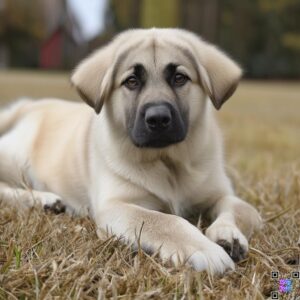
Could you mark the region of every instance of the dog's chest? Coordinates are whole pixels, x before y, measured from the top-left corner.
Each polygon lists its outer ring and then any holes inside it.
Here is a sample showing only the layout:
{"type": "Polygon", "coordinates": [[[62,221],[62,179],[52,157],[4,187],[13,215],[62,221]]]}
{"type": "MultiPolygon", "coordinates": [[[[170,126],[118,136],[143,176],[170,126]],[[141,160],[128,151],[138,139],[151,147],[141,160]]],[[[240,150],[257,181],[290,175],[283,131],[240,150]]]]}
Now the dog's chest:
{"type": "Polygon", "coordinates": [[[146,183],[148,191],[157,196],[160,200],[169,205],[172,212],[178,215],[183,215],[190,211],[193,208],[198,207],[197,209],[201,208],[201,203],[207,202],[208,194],[205,184],[207,180],[207,172],[200,170],[197,166],[185,165],[172,161],[169,159],[163,159],[147,171],[148,179],[146,183]]]}

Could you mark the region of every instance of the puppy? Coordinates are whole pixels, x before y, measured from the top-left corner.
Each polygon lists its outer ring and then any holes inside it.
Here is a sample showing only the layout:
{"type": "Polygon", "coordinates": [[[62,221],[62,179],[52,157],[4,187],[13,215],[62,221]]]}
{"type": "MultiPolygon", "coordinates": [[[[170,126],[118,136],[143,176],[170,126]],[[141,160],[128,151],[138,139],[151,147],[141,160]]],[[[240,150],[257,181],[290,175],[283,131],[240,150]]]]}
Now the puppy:
{"type": "Polygon", "coordinates": [[[7,202],[31,206],[38,202],[57,213],[66,209],[82,215],[90,214],[96,223],[100,234],[105,231],[123,238],[125,242],[141,246],[145,251],[158,252],[162,260],[171,260],[175,265],[187,263],[197,270],[207,270],[212,273],[222,273],[226,270],[234,268],[234,262],[244,258],[248,250],[248,240],[254,230],[261,226],[261,218],[254,208],[234,195],[233,189],[224,169],[221,135],[213,115],[214,108],[219,109],[235,90],[241,76],[241,69],[220,50],[187,31],[176,29],[140,29],[123,32],[106,46],[97,51],[80,63],[73,73],[71,81],[87,105],[55,99],[46,99],[36,102],[29,100],[20,101],[0,113],[0,197],[7,202]],[[200,214],[209,219],[211,224],[204,234],[187,220],[198,220],[200,214]]]}

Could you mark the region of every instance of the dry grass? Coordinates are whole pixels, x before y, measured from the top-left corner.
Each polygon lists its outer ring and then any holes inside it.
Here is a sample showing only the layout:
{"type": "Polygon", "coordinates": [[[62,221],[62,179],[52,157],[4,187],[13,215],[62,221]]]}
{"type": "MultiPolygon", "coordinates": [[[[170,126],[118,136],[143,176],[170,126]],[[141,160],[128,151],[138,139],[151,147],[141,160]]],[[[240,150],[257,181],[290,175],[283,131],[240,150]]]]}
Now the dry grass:
{"type": "MultiPolygon", "coordinates": [[[[254,236],[251,242],[249,257],[237,266],[236,271],[219,278],[210,278],[204,273],[197,273],[187,268],[177,270],[169,266],[161,266],[157,258],[150,257],[141,252],[133,253],[131,249],[112,239],[102,241],[97,238],[93,222],[86,218],[75,218],[65,215],[54,216],[36,208],[26,215],[20,215],[8,206],[0,204],[0,299],[102,299],[106,298],[137,299],[262,299],[270,297],[271,290],[278,291],[278,282],[270,277],[271,271],[280,271],[280,277],[290,277],[291,272],[299,269],[300,243],[299,239],[300,217],[300,98],[300,83],[272,82],[244,82],[235,95],[219,114],[224,131],[227,153],[228,170],[235,183],[237,193],[258,208],[266,220],[263,231],[254,236]]],[[[42,74],[13,72],[0,74],[0,99],[10,100],[18,96],[54,96],[79,99],[68,87],[66,74],[42,74]]],[[[293,288],[294,294],[280,295],[281,299],[296,299],[296,292],[300,295],[300,281],[295,280],[293,288]]]]}

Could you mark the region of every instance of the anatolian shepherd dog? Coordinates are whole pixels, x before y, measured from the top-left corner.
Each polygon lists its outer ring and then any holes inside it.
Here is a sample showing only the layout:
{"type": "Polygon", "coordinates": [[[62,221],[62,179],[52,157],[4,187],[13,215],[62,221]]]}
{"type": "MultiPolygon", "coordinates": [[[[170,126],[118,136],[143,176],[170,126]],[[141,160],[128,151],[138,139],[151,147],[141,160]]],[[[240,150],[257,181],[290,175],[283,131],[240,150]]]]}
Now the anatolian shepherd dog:
{"type": "Polygon", "coordinates": [[[190,32],[177,29],[138,29],[125,32],[81,62],[72,75],[71,82],[88,105],[55,99],[45,99],[41,101],[23,100],[0,112],[0,196],[2,200],[31,206],[38,202],[46,208],[59,212],[66,210],[81,214],[90,214],[95,221],[100,233],[105,231],[123,238],[125,242],[140,245],[145,251],[158,252],[162,259],[172,261],[175,265],[187,263],[197,270],[207,270],[212,273],[222,273],[226,270],[234,268],[234,262],[244,258],[248,250],[248,238],[262,223],[258,213],[252,206],[235,196],[231,183],[224,169],[221,135],[213,115],[214,108],[219,109],[235,90],[241,76],[241,68],[221,51],[190,32]],[[204,234],[190,222],[197,219],[202,213],[211,223],[204,234]]]}

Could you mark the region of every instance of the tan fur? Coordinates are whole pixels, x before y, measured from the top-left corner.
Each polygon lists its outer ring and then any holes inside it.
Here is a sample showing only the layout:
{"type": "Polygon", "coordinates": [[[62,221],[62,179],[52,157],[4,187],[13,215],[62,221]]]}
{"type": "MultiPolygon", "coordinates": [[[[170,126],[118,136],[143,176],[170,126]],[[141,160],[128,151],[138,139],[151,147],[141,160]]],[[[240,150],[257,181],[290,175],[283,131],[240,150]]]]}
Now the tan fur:
{"type": "Polygon", "coordinates": [[[47,206],[59,199],[73,212],[84,214],[91,213],[100,231],[108,231],[137,246],[139,241],[145,251],[158,251],[162,259],[170,259],[176,264],[187,262],[197,270],[207,270],[213,273],[221,273],[235,266],[225,250],[215,243],[222,239],[230,243],[237,239],[246,252],[248,248],[247,239],[254,229],[259,227],[261,220],[255,209],[251,207],[251,217],[244,212],[250,206],[235,196],[224,169],[221,134],[213,115],[210,99],[218,110],[234,90],[241,75],[241,69],[221,51],[192,34],[182,30],[172,29],[130,30],[117,36],[112,42],[83,61],[75,70],[72,76],[72,83],[89,105],[93,107],[97,114],[86,105],[51,99],[12,106],[9,111],[0,111],[0,129],[5,133],[0,139],[0,184],[0,193],[5,200],[13,202],[28,202],[28,196],[16,171],[7,172],[8,166],[16,166],[25,177],[34,197],[47,206]],[[163,148],[137,148],[128,136],[128,119],[135,108],[161,99],[177,105],[188,112],[189,128],[185,141],[163,148]],[[121,84],[130,72],[133,63],[141,63],[147,68],[149,83],[139,100],[132,99],[132,94],[121,84]],[[182,71],[188,74],[190,81],[177,92],[177,100],[162,76],[165,65],[171,62],[178,64],[182,71]],[[199,216],[204,211],[212,222],[205,235],[198,229],[184,219],[192,215],[199,216]],[[12,178],[23,192],[17,200],[11,200],[14,189],[7,184],[12,178]]]}
{"type": "MultiPolygon", "coordinates": [[[[191,54],[195,60],[202,84],[214,103],[218,110],[222,105],[232,94],[235,90],[242,74],[241,70],[235,63],[219,50],[213,46],[205,42],[195,35],[187,31],[171,29],[161,29],[159,35],[167,41],[173,46],[181,47],[191,54]]],[[[114,70],[118,65],[120,56],[124,53],[137,47],[144,42],[146,37],[153,38],[156,34],[155,29],[146,31],[142,30],[133,30],[124,32],[115,38],[109,45],[94,53],[90,58],[83,61],[76,70],[72,77],[72,82],[83,96],[84,100],[98,111],[100,111],[104,96],[110,89],[109,83],[114,70]],[[87,78],[96,78],[101,85],[94,84],[97,81],[91,81],[87,78]]]]}
{"type": "Polygon", "coordinates": [[[243,202],[235,204],[234,207],[234,215],[235,221],[237,226],[241,231],[247,238],[250,238],[253,234],[259,227],[256,226],[262,222],[257,214],[257,211],[250,205],[247,203],[243,202]]]}

